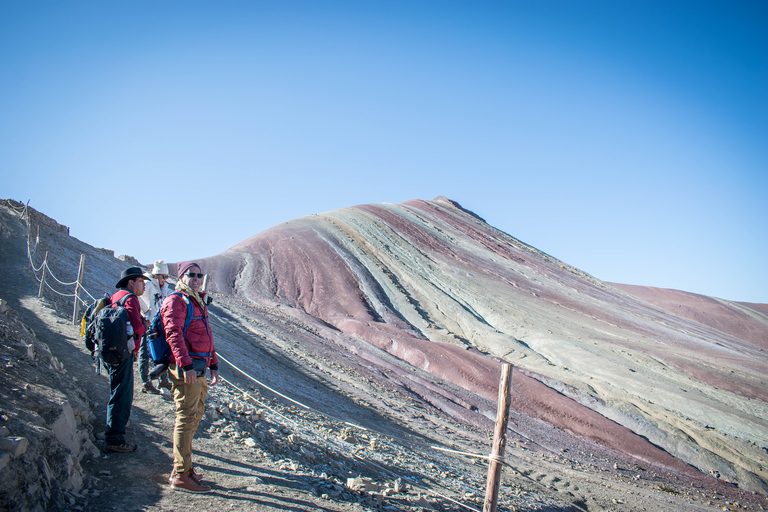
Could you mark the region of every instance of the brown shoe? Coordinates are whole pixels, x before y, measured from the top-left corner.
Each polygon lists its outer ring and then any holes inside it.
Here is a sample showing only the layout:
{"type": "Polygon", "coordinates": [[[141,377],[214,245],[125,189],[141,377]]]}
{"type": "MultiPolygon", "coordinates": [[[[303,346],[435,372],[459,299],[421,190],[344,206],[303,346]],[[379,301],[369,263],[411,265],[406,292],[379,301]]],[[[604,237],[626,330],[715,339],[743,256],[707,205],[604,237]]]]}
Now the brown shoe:
{"type": "MultiPolygon", "coordinates": [[[[199,484],[203,481],[203,477],[202,471],[193,467],[188,471],[187,476],[199,484]]],[[[173,480],[178,474],[174,468],[169,478],[169,483],[172,483],[173,480]]]]}
{"type": "Polygon", "coordinates": [[[155,388],[151,381],[143,384],[142,389],[142,393],[156,394],[160,394],[159,390],[155,388]]]}
{"type": "Polygon", "coordinates": [[[169,390],[173,389],[172,388],[172,384],[170,380],[169,380],[167,376],[164,376],[165,378],[160,379],[158,385],[159,388],[165,388],[169,390]]]}
{"type": "Polygon", "coordinates": [[[198,483],[191,477],[178,474],[172,476],[171,482],[171,488],[174,490],[178,490],[193,493],[206,493],[211,491],[211,487],[206,485],[202,485],[198,483]]]}

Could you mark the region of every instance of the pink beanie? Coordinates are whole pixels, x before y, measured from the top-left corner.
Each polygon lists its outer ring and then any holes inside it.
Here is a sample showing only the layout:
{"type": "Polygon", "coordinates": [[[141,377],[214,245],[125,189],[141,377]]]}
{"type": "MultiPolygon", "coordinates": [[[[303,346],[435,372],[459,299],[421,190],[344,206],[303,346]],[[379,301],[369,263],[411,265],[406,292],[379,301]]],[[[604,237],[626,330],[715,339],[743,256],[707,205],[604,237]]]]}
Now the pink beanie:
{"type": "Polygon", "coordinates": [[[177,264],[177,277],[181,277],[186,271],[193,267],[197,267],[200,268],[200,265],[198,263],[191,261],[185,261],[177,264]]]}

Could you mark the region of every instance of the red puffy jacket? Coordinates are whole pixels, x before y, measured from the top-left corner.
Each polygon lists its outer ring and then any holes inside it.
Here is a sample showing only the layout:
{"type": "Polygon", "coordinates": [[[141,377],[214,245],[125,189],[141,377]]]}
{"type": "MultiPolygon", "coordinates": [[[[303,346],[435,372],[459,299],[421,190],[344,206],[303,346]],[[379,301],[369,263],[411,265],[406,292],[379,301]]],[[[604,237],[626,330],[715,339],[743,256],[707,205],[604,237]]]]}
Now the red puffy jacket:
{"type": "MultiPolygon", "coordinates": [[[[189,352],[208,353],[207,360],[207,367],[219,364],[215,352],[213,339],[208,320],[207,308],[203,309],[195,300],[182,292],[177,292],[183,294],[193,307],[193,317],[187,329],[185,338],[182,334],[183,328],[188,310],[187,302],[182,297],[174,294],[165,299],[161,307],[161,313],[167,342],[171,348],[172,354],[170,360],[175,362],[185,371],[192,369],[192,359],[189,352]]],[[[205,294],[201,292],[200,296],[205,300],[205,294]]]]}

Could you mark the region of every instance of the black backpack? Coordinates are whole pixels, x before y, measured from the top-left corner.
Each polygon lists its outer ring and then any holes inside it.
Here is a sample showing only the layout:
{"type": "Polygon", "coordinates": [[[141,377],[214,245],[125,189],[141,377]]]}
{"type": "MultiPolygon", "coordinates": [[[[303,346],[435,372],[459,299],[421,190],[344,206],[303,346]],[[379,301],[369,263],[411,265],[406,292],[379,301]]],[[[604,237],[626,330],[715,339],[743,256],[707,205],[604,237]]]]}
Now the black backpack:
{"type": "Polygon", "coordinates": [[[132,293],[128,293],[115,303],[101,309],[96,313],[94,322],[95,328],[94,338],[96,347],[96,356],[101,358],[106,363],[112,365],[118,364],[129,358],[131,354],[128,346],[130,318],[124,302],[130,297],[135,295],[132,293]]]}
{"type": "Polygon", "coordinates": [[[88,305],[81,319],[81,327],[80,336],[84,337],[85,346],[90,353],[92,357],[95,357],[95,352],[97,347],[95,338],[96,326],[95,322],[97,313],[103,308],[111,304],[110,295],[106,293],[103,297],[94,301],[88,305]]]}

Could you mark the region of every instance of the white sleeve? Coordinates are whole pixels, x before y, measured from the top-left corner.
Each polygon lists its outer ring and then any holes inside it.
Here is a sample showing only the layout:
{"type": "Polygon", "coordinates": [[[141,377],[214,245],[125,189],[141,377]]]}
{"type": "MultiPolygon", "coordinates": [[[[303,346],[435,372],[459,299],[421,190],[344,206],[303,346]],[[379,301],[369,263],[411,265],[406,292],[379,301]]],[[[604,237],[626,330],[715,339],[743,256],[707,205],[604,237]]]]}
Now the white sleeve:
{"type": "Polygon", "coordinates": [[[152,299],[149,293],[149,286],[148,284],[143,295],[138,297],[139,299],[141,312],[146,318],[151,306],[151,301],[152,299]]]}

